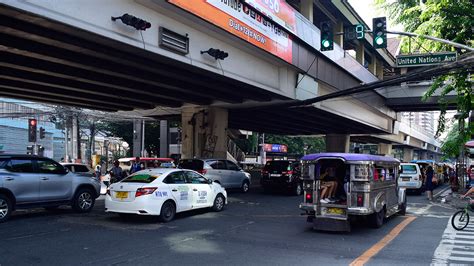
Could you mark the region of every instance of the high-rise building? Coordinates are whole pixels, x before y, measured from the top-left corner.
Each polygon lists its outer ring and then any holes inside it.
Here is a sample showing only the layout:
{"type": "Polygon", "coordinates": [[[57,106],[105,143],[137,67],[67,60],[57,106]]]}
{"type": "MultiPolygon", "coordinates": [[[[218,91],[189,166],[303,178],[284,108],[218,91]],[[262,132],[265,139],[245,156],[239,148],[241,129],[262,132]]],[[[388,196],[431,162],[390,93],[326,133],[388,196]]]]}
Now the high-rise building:
{"type": "Polygon", "coordinates": [[[434,135],[436,130],[435,125],[435,112],[403,112],[402,115],[402,119],[412,127],[416,128],[421,129],[426,133],[432,135],[434,135]]]}

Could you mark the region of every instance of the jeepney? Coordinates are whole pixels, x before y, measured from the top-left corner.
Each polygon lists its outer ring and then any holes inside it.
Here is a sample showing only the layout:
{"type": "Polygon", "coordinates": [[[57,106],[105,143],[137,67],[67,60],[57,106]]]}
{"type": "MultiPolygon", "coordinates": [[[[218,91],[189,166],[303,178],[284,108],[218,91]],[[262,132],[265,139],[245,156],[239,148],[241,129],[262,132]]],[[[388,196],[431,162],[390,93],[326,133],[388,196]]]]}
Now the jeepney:
{"type": "Polygon", "coordinates": [[[302,158],[302,171],[304,195],[300,208],[307,216],[307,221],[313,224],[314,230],[335,231],[351,231],[351,220],[357,217],[366,217],[373,227],[377,228],[382,226],[385,218],[398,213],[404,215],[406,211],[406,191],[397,184],[400,162],[392,157],[364,154],[336,153],[321,153],[307,155],[302,158]],[[328,202],[321,198],[321,192],[327,181],[327,176],[324,175],[330,167],[335,169],[335,176],[331,182],[336,185],[336,199],[328,202]]]}
{"type": "Polygon", "coordinates": [[[418,164],[422,173],[424,184],[426,181],[426,171],[428,167],[428,166],[432,166],[434,173],[433,177],[435,178],[436,182],[434,182],[435,187],[436,186],[440,185],[443,183],[444,179],[442,175],[442,166],[438,163],[437,163],[433,160],[412,160],[411,163],[415,163],[418,164]]]}

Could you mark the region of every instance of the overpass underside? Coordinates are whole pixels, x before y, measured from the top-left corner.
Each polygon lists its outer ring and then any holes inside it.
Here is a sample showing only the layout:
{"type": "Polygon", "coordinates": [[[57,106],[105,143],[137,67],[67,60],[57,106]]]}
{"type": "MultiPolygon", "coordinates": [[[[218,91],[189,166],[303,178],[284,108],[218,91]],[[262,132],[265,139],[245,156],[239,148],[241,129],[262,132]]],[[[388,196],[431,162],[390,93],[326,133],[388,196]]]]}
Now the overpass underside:
{"type": "Polygon", "coordinates": [[[203,106],[224,105],[229,111],[228,127],[269,133],[302,135],[307,134],[350,133],[367,134],[390,133],[387,129],[374,127],[368,123],[344,117],[316,107],[247,109],[241,108],[241,104],[269,102],[292,99],[286,96],[176,60],[156,53],[43,17],[0,4],[0,96],[75,107],[114,112],[119,111],[144,110],[165,107],[172,107],[180,110],[184,105],[203,106]]]}
{"type": "Polygon", "coordinates": [[[105,37],[4,6],[0,5],[0,96],[19,98],[35,101],[75,106],[85,108],[111,111],[141,109],[150,109],[158,106],[179,107],[186,103],[201,105],[209,105],[216,101],[234,104],[250,101],[264,102],[287,98],[282,96],[233,79],[226,78],[211,72],[129,45],[112,40],[105,37]]]}

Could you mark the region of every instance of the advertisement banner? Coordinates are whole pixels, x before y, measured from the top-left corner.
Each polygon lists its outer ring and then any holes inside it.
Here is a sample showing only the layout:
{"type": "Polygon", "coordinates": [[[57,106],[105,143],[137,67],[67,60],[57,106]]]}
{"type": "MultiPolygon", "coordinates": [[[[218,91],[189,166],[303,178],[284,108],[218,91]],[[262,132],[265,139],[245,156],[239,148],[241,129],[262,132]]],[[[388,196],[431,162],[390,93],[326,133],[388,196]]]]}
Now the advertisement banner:
{"type": "Polygon", "coordinates": [[[281,144],[264,144],[264,151],[267,152],[282,153],[286,153],[288,152],[288,148],[287,145],[281,144]]]}
{"type": "Polygon", "coordinates": [[[296,18],[296,11],[284,0],[245,0],[245,2],[252,6],[263,14],[268,17],[273,21],[286,29],[295,35],[297,35],[296,18]]]}
{"type": "Polygon", "coordinates": [[[256,12],[243,0],[168,0],[168,2],[177,6],[227,31],[266,51],[271,53],[280,58],[290,63],[292,62],[292,43],[291,36],[286,32],[276,23],[267,19],[256,12]]]}

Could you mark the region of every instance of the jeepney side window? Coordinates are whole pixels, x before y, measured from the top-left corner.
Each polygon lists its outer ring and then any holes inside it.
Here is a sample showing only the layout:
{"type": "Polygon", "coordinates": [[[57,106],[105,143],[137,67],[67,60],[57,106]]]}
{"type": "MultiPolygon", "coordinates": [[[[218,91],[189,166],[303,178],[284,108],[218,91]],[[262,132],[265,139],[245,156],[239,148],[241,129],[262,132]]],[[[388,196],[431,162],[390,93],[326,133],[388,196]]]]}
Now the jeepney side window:
{"type": "Polygon", "coordinates": [[[358,165],[350,165],[350,175],[352,179],[357,180],[368,180],[369,178],[370,171],[369,170],[369,166],[367,165],[360,164],[358,165]]]}
{"type": "Polygon", "coordinates": [[[373,181],[376,182],[383,182],[386,178],[386,171],[383,167],[376,165],[374,165],[373,176],[373,181]]]}
{"type": "Polygon", "coordinates": [[[386,181],[390,181],[395,180],[396,172],[396,167],[391,167],[387,169],[389,170],[388,171],[386,177],[386,181]]]}

